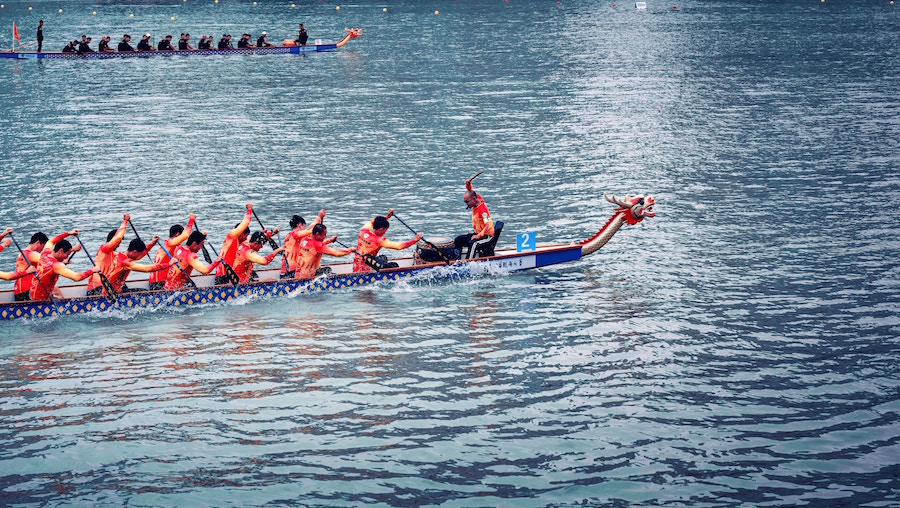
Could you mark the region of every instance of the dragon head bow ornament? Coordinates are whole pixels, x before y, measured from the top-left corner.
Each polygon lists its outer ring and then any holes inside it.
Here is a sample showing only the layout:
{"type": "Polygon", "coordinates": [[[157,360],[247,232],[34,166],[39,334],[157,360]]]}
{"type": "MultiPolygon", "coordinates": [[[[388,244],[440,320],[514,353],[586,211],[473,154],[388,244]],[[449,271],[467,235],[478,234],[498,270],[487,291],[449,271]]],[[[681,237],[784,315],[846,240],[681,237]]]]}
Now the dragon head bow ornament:
{"type": "Polygon", "coordinates": [[[633,197],[626,195],[624,199],[619,199],[612,195],[604,195],[605,199],[611,203],[621,207],[616,211],[626,211],[626,221],[630,226],[639,223],[646,217],[654,217],[655,215],[652,209],[655,204],[655,201],[652,195],[645,196],[639,195],[633,197]]]}

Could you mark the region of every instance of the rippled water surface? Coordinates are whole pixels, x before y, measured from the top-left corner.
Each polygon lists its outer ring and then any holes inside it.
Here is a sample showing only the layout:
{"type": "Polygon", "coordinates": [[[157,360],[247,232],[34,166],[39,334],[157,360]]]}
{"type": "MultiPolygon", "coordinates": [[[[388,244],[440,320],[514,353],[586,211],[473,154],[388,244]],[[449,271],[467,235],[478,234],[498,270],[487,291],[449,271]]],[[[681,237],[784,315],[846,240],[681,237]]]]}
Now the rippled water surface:
{"type": "MultiPolygon", "coordinates": [[[[252,32],[279,42],[303,21],[313,39],[336,40],[346,27],[362,27],[363,36],[337,52],[287,56],[162,58],[95,61],[0,61],[0,227],[14,227],[19,238],[76,227],[94,249],[129,211],[142,235],[161,234],[194,211],[202,228],[219,240],[251,201],[266,224],[286,226],[289,216],[327,210],[329,230],[348,243],[364,221],[392,207],[403,220],[435,237],[466,232],[469,220],[461,199],[464,178],[484,170],[476,183],[495,217],[507,223],[500,244],[510,244],[516,232],[536,231],[540,241],[577,241],[595,232],[612,212],[602,193],[653,193],[658,217],[620,231],[602,251],[580,261],[524,273],[444,280],[437,276],[315,295],[188,308],[0,323],[0,505],[467,506],[659,505],[682,506],[900,506],[900,98],[900,8],[885,1],[839,2],[720,1],[650,2],[646,11],[594,0],[406,1],[335,4],[188,0],[147,5],[136,2],[3,2],[0,27],[17,23],[24,43],[31,39],[38,18],[45,19],[45,48],[57,49],[74,36],[136,34],[252,32]]],[[[394,221],[388,237],[404,241],[412,234],[394,221]]],[[[0,253],[0,270],[12,270],[14,249],[0,253]]],[[[0,47],[12,46],[4,29],[0,47]]]]}

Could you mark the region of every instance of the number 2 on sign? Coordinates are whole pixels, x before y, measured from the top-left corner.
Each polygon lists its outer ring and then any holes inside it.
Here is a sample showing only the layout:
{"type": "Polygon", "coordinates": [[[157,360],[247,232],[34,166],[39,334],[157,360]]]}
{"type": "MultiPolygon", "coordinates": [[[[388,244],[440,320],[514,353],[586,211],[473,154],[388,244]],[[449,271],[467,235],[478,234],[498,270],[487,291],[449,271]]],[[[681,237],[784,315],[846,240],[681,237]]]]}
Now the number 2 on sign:
{"type": "Polygon", "coordinates": [[[536,247],[536,232],[528,232],[526,233],[519,233],[517,236],[517,252],[534,251],[536,247]]]}

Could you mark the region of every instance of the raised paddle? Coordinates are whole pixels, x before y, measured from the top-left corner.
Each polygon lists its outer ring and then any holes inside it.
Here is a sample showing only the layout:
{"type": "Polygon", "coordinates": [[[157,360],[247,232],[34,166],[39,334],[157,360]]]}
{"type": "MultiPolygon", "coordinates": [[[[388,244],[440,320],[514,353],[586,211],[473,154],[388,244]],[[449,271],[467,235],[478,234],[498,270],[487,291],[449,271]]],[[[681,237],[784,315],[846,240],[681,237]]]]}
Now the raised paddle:
{"type": "MultiPolygon", "coordinates": [[[[373,269],[377,272],[384,268],[383,263],[377,258],[369,254],[364,254],[360,253],[357,249],[353,249],[352,252],[361,257],[361,258],[365,264],[373,269]]],[[[351,248],[339,241],[335,240],[335,244],[336,243],[346,248],[351,248]]]]}
{"type": "MultiPolygon", "coordinates": [[[[100,277],[102,286],[106,290],[108,298],[114,303],[116,303],[119,295],[104,273],[100,271],[96,272],[100,277]]],[[[92,257],[78,235],[74,235],[76,239],[91,262],[92,266],[97,267],[92,257]]]]}
{"type": "MultiPolygon", "coordinates": [[[[451,260],[446,255],[443,251],[434,244],[423,237],[422,241],[433,248],[439,256],[444,260],[447,265],[451,265],[451,260]]],[[[412,232],[417,235],[419,233],[412,228],[405,222],[394,212],[392,216],[402,223],[406,227],[412,232]]]]}
{"type": "MultiPolygon", "coordinates": [[[[273,251],[279,248],[278,244],[271,239],[273,238],[267,236],[268,243],[270,247],[271,247],[273,251]]],[[[261,228],[266,232],[267,230],[257,215],[255,210],[252,210],[253,215],[256,219],[261,228]]],[[[289,264],[286,255],[284,251],[282,251],[282,255],[284,264],[286,271],[289,264]]]]}
{"type": "MultiPolygon", "coordinates": [[[[51,292],[47,290],[40,278],[39,278],[35,272],[34,278],[39,284],[47,294],[50,300],[58,314],[60,313],[56,303],[51,292]]],[[[27,264],[31,264],[28,258],[15,239],[11,232],[8,236],[10,237],[24,259],[27,264]]]]}
{"type": "MultiPolygon", "coordinates": [[[[222,259],[221,258],[221,263],[230,283],[235,287],[239,285],[240,279],[229,264],[222,259]]],[[[206,248],[206,244],[205,241],[202,245],[202,249],[207,263],[211,263],[212,261],[206,248]]],[[[218,258],[219,255],[210,243],[210,247],[218,258]]],[[[198,230],[200,230],[195,218],[194,223],[198,230]]]]}

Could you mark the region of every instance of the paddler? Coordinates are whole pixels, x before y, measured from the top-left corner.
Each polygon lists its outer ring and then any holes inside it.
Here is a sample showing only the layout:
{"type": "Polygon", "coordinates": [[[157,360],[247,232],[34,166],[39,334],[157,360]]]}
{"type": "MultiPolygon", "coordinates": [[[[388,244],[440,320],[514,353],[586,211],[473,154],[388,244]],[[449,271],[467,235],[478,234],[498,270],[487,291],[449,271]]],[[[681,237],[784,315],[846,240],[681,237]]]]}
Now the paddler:
{"type": "MultiPolygon", "coordinates": [[[[75,250],[67,240],[62,240],[55,244],[47,243],[41,254],[35,274],[36,279],[29,290],[30,299],[34,301],[46,300],[50,298],[48,291],[56,293],[56,284],[60,276],[64,277],[77,282],[85,279],[100,270],[96,265],[82,273],[77,273],[67,268],[65,263],[68,259],[70,254],[75,250]]],[[[77,235],[77,230],[72,231],[77,235]]]]}
{"type": "MultiPolygon", "coordinates": [[[[28,245],[23,251],[27,259],[20,253],[16,259],[16,272],[23,272],[28,271],[29,267],[37,268],[39,262],[43,251],[48,244],[48,238],[43,232],[38,232],[33,234],[28,245]]],[[[30,290],[33,284],[36,284],[33,273],[17,280],[14,287],[14,297],[15,301],[27,301],[31,299],[30,294],[30,290]]],[[[75,235],[79,232],[76,228],[71,231],[62,233],[55,236],[49,244],[53,245],[57,244],[69,236],[75,235]]],[[[82,248],[78,245],[72,251],[78,251],[82,248]]]]}
{"type": "Polygon", "coordinates": [[[300,257],[296,273],[296,277],[300,279],[310,279],[327,272],[331,270],[327,268],[319,269],[321,259],[323,254],[327,254],[331,256],[340,257],[345,256],[354,251],[352,248],[340,249],[328,248],[328,244],[336,240],[336,236],[326,240],[327,232],[327,227],[320,223],[313,226],[311,235],[303,238],[299,243],[299,249],[300,257]]]}
{"type": "Polygon", "coordinates": [[[87,285],[87,295],[90,296],[102,294],[103,290],[101,274],[109,278],[109,273],[115,256],[115,252],[125,235],[130,217],[126,212],[123,217],[123,221],[118,229],[110,231],[107,237],[107,241],[99,247],[94,258],[95,265],[101,270],[92,276],[87,285]]]}
{"type": "MultiPolygon", "coordinates": [[[[402,243],[388,240],[384,237],[390,225],[388,220],[393,214],[393,209],[390,209],[385,216],[379,216],[368,222],[359,230],[358,240],[356,251],[359,253],[354,255],[353,272],[369,272],[373,269],[367,264],[359,254],[377,256],[381,248],[397,250],[403,250],[413,245],[424,236],[419,232],[414,238],[402,243]]],[[[380,256],[382,261],[386,261],[386,256],[380,256]]]]}
{"type": "MultiPolygon", "coordinates": [[[[170,259],[166,251],[170,253],[178,246],[182,244],[191,234],[195,219],[195,214],[191,213],[188,221],[186,227],[176,224],[171,226],[169,231],[170,237],[163,241],[162,248],[158,249],[154,259],[154,264],[167,263],[170,259]]],[[[156,271],[151,273],[149,280],[149,290],[160,290],[164,288],[167,276],[166,271],[156,271]]]]}
{"type": "MultiPolygon", "coordinates": [[[[152,248],[159,240],[159,236],[154,236],[149,246],[140,239],[136,238],[131,241],[125,254],[120,252],[115,254],[114,261],[107,277],[113,287],[117,293],[123,293],[139,290],[128,288],[125,284],[127,278],[131,271],[147,273],[165,273],[165,270],[169,269],[173,263],[168,259],[164,262],[157,263],[150,265],[136,262],[147,255],[152,248]]],[[[101,287],[104,296],[108,296],[105,288],[101,287]]]]}
{"type": "MultiPolygon", "coordinates": [[[[0,271],[0,280],[13,281],[21,278],[34,272],[34,267],[29,265],[25,271],[5,272],[0,271]]],[[[0,252],[1,252],[11,245],[12,241],[10,238],[3,238],[13,232],[12,228],[8,228],[1,233],[0,234],[0,238],[4,239],[0,243],[0,252]]]]}
{"type": "MultiPolygon", "coordinates": [[[[219,251],[222,261],[233,268],[238,248],[249,236],[249,224],[251,223],[253,210],[251,204],[247,202],[245,217],[226,236],[219,251]]],[[[215,285],[230,283],[230,281],[224,267],[220,265],[216,271],[215,285]]]]}
{"type": "Polygon", "coordinates": [[[484,201],[480,195],[473,190],[472,181],[481,174],[480,172],[465,181],[466,191],[464,194],[463,199],[466,205],[472,212],[472,224],[474,232],[457,236],[454,242],[457,253],[457,259],[459,259],[463,249],[476,243],[480,240],[494,236],[494,225],[487,207],[484,201]]]}
{"type": "Polygon", "coordinates": [[[265,232],[257,231],[252,234],[249,239],[243,242],[238,249],[235,261],[233,268],[239,279],[239,283],[243,284],[249,282],[254,279],[255,273],[253,270],[253,264],[267,265],[279,254],[285,250],[283,246],[278,248],[268,255],[263,257],[257,253],[266,242],[268,238],[265,232]]]}
{"type": "Polygon", "coordinates": [[[203,275],[209,274],[221,264],[221,255],[208,265],[199,260],[196,254],[201,248],[207,236],[202,232],[198,231],[194,231],[189,237],[185,246],[177,246],[172,253],[174,263],[172,264],[167,273],[167,279],[164,288],[168,291],[172,291],[181,289],[187,284],[193,269],[203,275]]]}
{"type": "Polygon", "coordinates": [[[281,279],[291,279],[295,277],[300,258],[299,244],[301,239],[311,235],[313,227],[323,221],[326,211],[321,209],[314,223],[308,228],[305,221],[300,215],[294,215],[289,222],[292,229],[285,237],[284,246],[285,255],[282,262],[281,279]],[[286,259],[287,265],[284,264],[286,259]]]}

